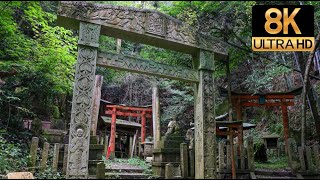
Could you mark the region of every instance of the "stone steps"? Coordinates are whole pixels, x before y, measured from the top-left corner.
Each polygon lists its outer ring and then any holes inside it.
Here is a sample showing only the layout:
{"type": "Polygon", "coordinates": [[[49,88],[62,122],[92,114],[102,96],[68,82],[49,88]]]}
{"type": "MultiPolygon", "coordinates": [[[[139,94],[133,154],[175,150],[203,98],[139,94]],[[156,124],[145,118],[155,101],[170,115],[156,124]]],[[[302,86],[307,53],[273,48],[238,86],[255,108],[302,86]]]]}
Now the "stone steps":
{"type": "Polygon", "coordinates": [[[296,175],[294,175],[291,171],[287,170],[274,170],[260,169],[256,169],[254,174],[256,179],[298,179],[296,175]]]}
{"type": "Polygon", "coordinates": [[[106,175],[106,179],[148,179],[151,175],[146,174],[142,173],[136,173],[120,172],[109,172],[104,175],[106,175]]]}
{"type": "Polygon", "coordinates": [[[127,164],[123,164],[119,163],[120,164],[114,164],[110,167],[108,167],[105,169],[105,173],[106,179],[147,179],[153,175],[150,174],[146,174],[144,173],[145,169],[136,166],[132,166],[127,164]]]}
{"type": "Polygon", "coordinates": [[[272,176],[294,176],[292,172],[291,171],[279,170],[270,170],[260,169],[256,169],[255,172],[256,175],[272,176]]]}
{"type": "Polygon", "coordinates": [[[297,177],[287,176],[270,176],[260,175],[256,175],[257,179],[297,179],[297,177]]]}
{"type": "Polygon", "coordinates": [[[118,172],[118,173],[122,172],[133,173],[143,173],[144,171],[144,169],[140,168],[120,168],[122,169],[114,168],[106,168],[105,171],[109,173],[110,171],[110,173],[114,173],[118,172]]]}

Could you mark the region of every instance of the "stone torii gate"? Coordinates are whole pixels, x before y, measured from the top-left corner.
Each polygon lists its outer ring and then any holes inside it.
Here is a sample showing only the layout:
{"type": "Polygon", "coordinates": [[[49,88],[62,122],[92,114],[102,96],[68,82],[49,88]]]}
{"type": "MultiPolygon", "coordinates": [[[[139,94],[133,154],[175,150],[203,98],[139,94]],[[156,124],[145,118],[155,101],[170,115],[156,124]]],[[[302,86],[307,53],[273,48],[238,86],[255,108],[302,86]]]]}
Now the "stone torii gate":
{"type": "Polygon", "coordinates": [[[96,65],[111,68],[152,75],[194,83],[195,99],[195,178],[216,178],[216,155],[214,101],[214,82],[213,78],[214,60],[225,60],[228,56],[217,49],[218,43],[211,42],[208,37],[198,34],[194,29],[171,17],[156,11],[150,10],[145,10],[133,8],[81,2],[73,2],[63,1],[59,3],[58,14],[58,25],[74,29],[79,30],[78,53],[75,76],[75,82],[73,94],[71,121],[70,126],[69,145],[67,169],[67,178],[88,178],[88,156],[90,136],[91,115],[93,104],[93,90],[96,65]],[[193,55],[193,69],[178,67],[174,67],[148,60],[149,61],[119,54],[99,52],[99,39],[100,35],[104,35],[173,50],[193,55]]]}

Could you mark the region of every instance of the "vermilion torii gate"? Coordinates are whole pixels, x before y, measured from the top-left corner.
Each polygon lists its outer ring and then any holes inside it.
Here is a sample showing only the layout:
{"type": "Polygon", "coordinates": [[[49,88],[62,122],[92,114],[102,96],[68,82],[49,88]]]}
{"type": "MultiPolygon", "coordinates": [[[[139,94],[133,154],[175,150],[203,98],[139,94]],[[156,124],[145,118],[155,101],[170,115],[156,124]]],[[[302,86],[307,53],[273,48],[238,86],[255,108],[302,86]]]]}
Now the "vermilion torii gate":
{"type": "Polygon", "coordinates": [[[75,76],[75,82],[73,94],[72,110],[70,128],[67,170],[67,178],[88,178],[88,156],[90,135],[91,115],[93,103],[93,90],[96,65],[111,68],[175,79],[193,83],[195,88],[195,178],[216,178],[216,160],[214,102],[214,82],[213,78],[214,60],[226,60],[227,54],[217,51],[217,44],[209,40],[211,38],[198,34],[194,29],[171,17],[156,11],[81,2],[60,2],[58,10],[58,25],[79,30],[78,53],[75,76]],[[193,55],[193,69],[179,67],[175,67],[148,60],[144,60],[133,57],[112,53],[99,52],[99,39],[100,35],[105,35],[113,37],[156,46],[193,55]]]}
{"type": "Polygon", "coordinates": [[[145,143],[146,133],[146,128],[147,118],[151,119],[152,117],[152,108],[142,107],[125,106],[119,105],[106,105],[106,109],[105,114],[107,115],[111,115],[112,119],[111,120],[110,143],[110,152],[108,149],[107,160],[109,157],[114,158],[115,156],[115,146],[116,126],[116,117],[119,116],[141,117],[141,143],[145,143]]]}

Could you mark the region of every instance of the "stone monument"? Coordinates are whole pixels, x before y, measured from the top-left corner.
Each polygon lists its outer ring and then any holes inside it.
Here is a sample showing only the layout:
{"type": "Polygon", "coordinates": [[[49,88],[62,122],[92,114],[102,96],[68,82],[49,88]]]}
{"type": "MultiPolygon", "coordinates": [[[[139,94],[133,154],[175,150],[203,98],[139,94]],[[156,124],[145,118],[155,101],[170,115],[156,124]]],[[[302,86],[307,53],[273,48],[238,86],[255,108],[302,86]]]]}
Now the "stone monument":
{"type": "Polygon", "coordinates": [[[154,158],[152,164],[152,168],[153,174],[158,176],[161,177],[165,177],[165,167],[167,163],[171,163],[172,165],[177,166],[180,164],[180,144],[184,142],[185,141],[185,137],[181,135],[180,130],[180,128],[177,122],[177,118],[175,115],[168,124],[168,129],[165,135],[161,137],[161,140],[159,146],[153,150],[153,154],[154,158]]]}

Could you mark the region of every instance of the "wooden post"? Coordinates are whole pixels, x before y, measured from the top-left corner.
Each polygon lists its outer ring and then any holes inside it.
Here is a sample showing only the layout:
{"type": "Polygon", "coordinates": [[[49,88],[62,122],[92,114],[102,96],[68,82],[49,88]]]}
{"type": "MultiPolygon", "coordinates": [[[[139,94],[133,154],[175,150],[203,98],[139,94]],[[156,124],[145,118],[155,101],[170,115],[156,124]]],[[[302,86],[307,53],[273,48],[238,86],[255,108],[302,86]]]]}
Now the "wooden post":
{"type": "Polygon", "coordinates": [[[40,171],[42,172],[46,169],[47,165],[48,154],[49,148],[49,143],[47,142],[45,142],[43,148],[42,152],[42,156],[40,166],[40,171]]]}
{"type": "Polygon", "coordinates": [[[187,178],[189,173],[188,172],[188,166],[189,168],[188,161],[188,145],[185,143],[181,143],[180,146],[180,155],[181,161],[180,159],[181,169],[181,174],[182,178],[187,178]]]}
{"type": "Polygon", "coordinates": [[[244,170],[245,168],[245,153],[246,153],[245,149],[243,145],[239,146],[242,148],[240,148],[241,150],[240,153],[241,151],[240,157],[241,155],[241,169],[244,170]]]}
{"type": "Polygon", "coordinates": [[[33,174],[35,171],[37,157],[37,153],[39,138],[37,137],[33,137],[32,140],[30,151],[30,158],[31,156],[30,163],[30,167],[33,174]]]}
{"type": "Polygon", "coordinates": [[[59,151],[60,145],[59,143],[55,143],[54,146],[53,158],[52,163],[52,172],[55,172],[53,173],[57,172],[58,165],[59,155],[59,151]]]}
{"type": "Polygon", "coordinates": [[[107,158],[107,154],[109,145],[109,137],[110,136],[106,135],[104,143],[104,154],[107,158]]]}
{"type": "Polygon", "coordinates": [[[99,143],[100,145],[104,145],[104,136],[102,135],[98,136],[101,137],[98,139],[100,139],[99,143]]]}
{"type": "Polygon", "coordinates": [[[145,111],[142,112],[141,121],[141,143],[144,143],[145,142],[146,132],[146,115],[145,117],[146,113],[145,111]]]}
{"type": "Polygon", "coordinates": [[[63,163],[63,167],[62,172],[65,176],[67,170],[67,166],[68,152],[68,144],[64,144],[64,152],[63,163]]]}
{"type": "Polygon", "coordinates": [[[308,170],[313,171],[314,169],[314,165],[312,161],[314,160],[312,160],[312,156],[311,147],[309,146],[305,146],[306,153],[306,157],[307,161],[306,161],[308,166],[308,170]]]}
{"type": "Polygon", "coordinates": [[[224,143],[223,142],[219,142],[219,170],[222,171],[220,170],[224,169],[224,158],[225,160],[224,155],[224,143]]]}
{"type": "Polygon", "coordinates": [[[175,171],[174,173],[175,169],[173,165],[174,164],[169,163],[165,165],[165,179],[173,179],[174,175],[175,177],[175,171]]]}
{"type": "Polygon", "coordinates": [[[234,164],[234,172],[236,168],[237,170],[238,168],[238,145],[236,144],[234,144],[233,149],[234,154],[233,152],[234,164]]]}
{"type": "MultiPolygon", "coordinates": [[[[285,149],[286,155],[288,150],[288,146],[289,130],[289,126],[288,117],[287,106],[283,105],[281,107],[282,111],[283,125],[284,129],[285,141],[285,149]]],[[[285,101],[285,99],[282,99],[282,103],[286,102],[285,101]]]]}
{"type": "Polygon", "coordinates": [[[138,151],[137,156],[140,157],[141,155],[142,150],[141,143],[141,138],[138,138],[138,151]]]}
{"type": "Polygon", "coordinates": [[[132,148],[130,156],[133,157],[136,148],[136,144],[138,132],[138,130],[136,130],[136,134],[135,132],[132,145],[132,148]]]}
{"type": "Polygon", "coordinates": [[[118,54],[121,52],[121,48],[122,40],[118,38],[117,39],[117,49],[116,49],[118,54]]]}
{"type": "Polygon", "coordinates": [[[241,102],[240,98],[237,98],[236,103],[236,114],[238,122],[240,120],[242,120],[242,109],[241,102]]]}
{"type": "Polygon", "coordinates": [[[319,149],[319,145],[314,144],[312,148],[313,150],[315,160],[316,164],[316,168],[317,166],[319,169],[320,163],[320,158],[319,149]]]}
{"type": "Polygon", "coordinates": [[[238,126],[238,140],[239,146],[238,146],[240,149],[240,155],[241,153],[241,148],[239,147],[243,146],[243,124],[242,124],[238,126]]]}
{"type": "Polygon", "coordinates": [[[114,107],[112,111],[111,129],[110,144],[109,143],[110,149],[110,153],[108,157],[106,158],[114,159],[115,157],[115,146],[116,130],[116,108],[114,107]]]}
{"type": "Polygon", "coordinates": [[[301,147],[298,147],[299,158],[301,167],[301,170],[304,171],[306,170],[305,161],[304,154],[304,150],[303,146],[299,146],[301,147]]]}
{"type": "Polygon", "coordinates": [[[195,175],[195,158],[194,151],[193,149],[189,149],[189,162],[190,166],[188,167],[190,167],[189,171],[190,173],[190,177],[194,177],[195,175]]]}
{"type": "Polygon", "coordinates": [[[290,169],[296,170],[296,166],[293,164],[296,164],[296,160],[298,160],[297,155],[297,146],[295,140],[293,138],[289,138],[288,141],[288,165],[292,168],[290,169]]]}
{"type": "Polygon", "coordinates": [[[155,86],[153,87],[152,102],[152,109],[153,125],[154,149],[158,148],[159,146],[160,141],[161,137],[160,117],[160,109],[159,94],[159,90],[157,86],[155,86]]]}
{"type": "Polygon", "coordinates": [[[134,137],[130,136],[129,141],[129,148],[130,158],[132,158],[133,154],[132,155],[133,145],[133,138],[134,137]]]}
{"type": "Polygon", "coordinates": [[[226,145],[226,146],[227,154],[226,152],[227,158],[227,169],[230,170],[231,170],[231,145],[227,144],[229,145],[226,145]]]}
{"type": "Polygon", "coordinates": [[[91,127],[92,135],[95,136],[96,136],[97,126],[98,117],[99,113],[100,103],[101,93],[101,89],[103,81],[103,76],[97,75],[95,77],[95,85],[93,91],[93,105],[92,112],[91,127]]]}
{"type": "Polygon", "coordinates": [[[251,172],[255,171],[254,170],[254,153],[253,140],[252,136],[249,136],[248,139],[247,150],[248,164],[248,168],[250,171],[251,172]]]}
{"type": "Polygon", "coordinates": [[[97,162],[96,175],[96,179],[105,179],[105,166],[104,162],[99,162],[98,164],[97,162]]]}

